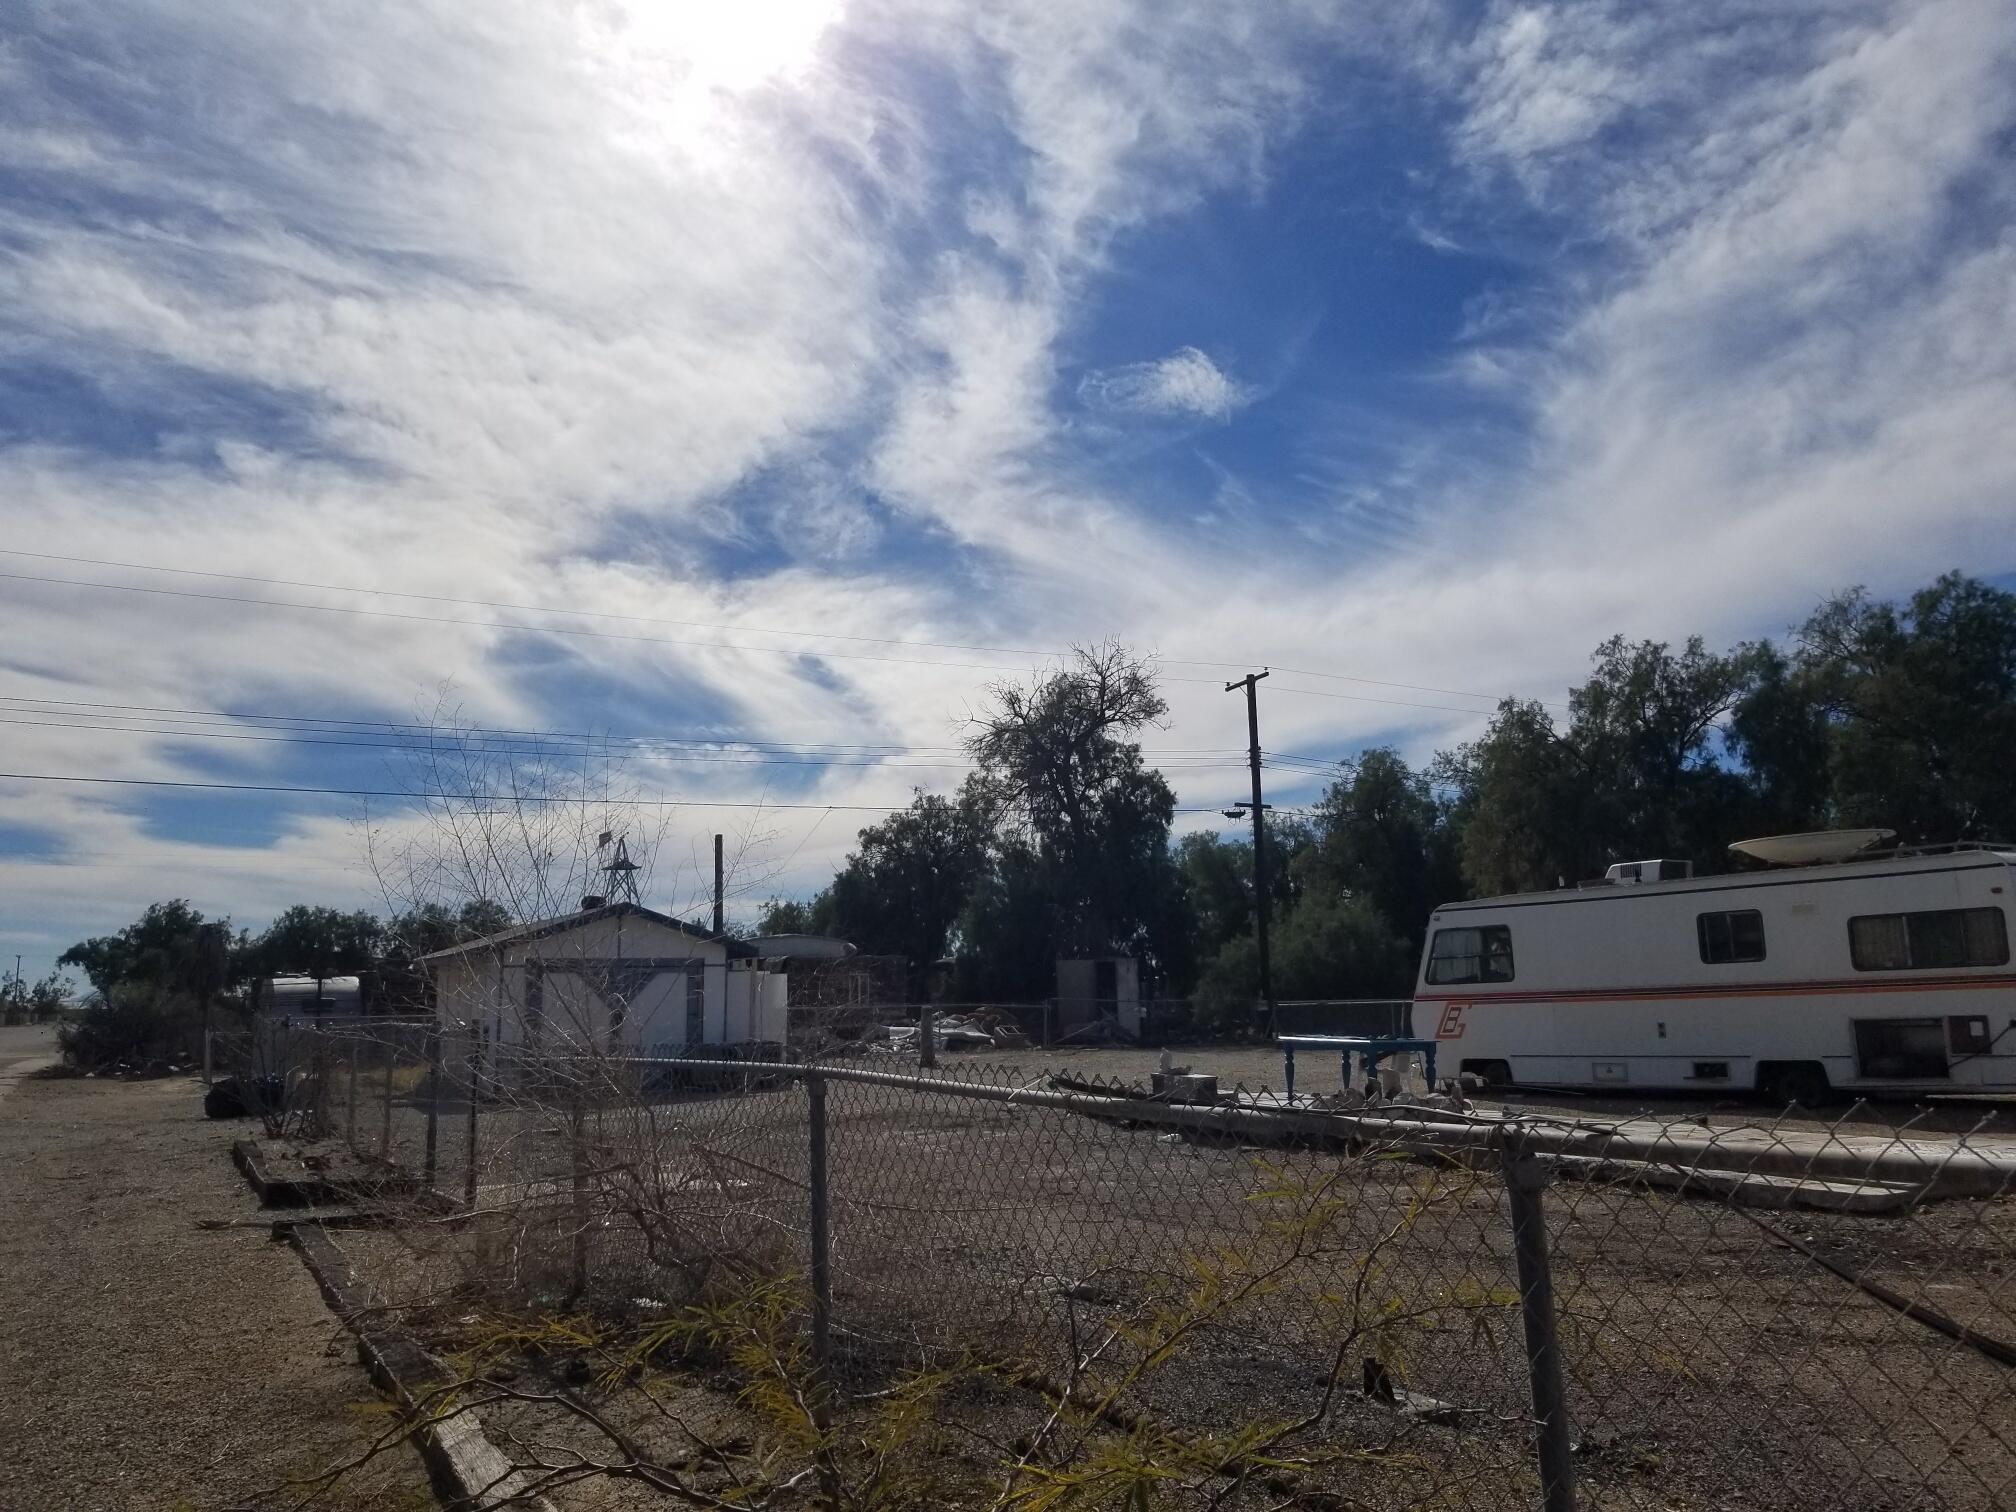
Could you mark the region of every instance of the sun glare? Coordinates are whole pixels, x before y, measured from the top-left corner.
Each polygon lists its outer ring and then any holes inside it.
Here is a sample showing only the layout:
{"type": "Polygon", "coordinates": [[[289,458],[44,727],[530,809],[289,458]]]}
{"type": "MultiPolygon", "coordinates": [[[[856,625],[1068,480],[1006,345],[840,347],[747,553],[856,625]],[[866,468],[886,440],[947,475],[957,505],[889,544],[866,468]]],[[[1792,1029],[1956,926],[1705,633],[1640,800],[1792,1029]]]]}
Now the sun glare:
{"type": "Polygon", "coordinates": [[[843,0],[637,0],[630,4],[607,4],[587,12],[584,19],[592,48],[603,61],[633,75],[633,85],[653,81],[671,93],[739,92],[799,74],[811,63],[820,37],[841,12],[843,0]]]}

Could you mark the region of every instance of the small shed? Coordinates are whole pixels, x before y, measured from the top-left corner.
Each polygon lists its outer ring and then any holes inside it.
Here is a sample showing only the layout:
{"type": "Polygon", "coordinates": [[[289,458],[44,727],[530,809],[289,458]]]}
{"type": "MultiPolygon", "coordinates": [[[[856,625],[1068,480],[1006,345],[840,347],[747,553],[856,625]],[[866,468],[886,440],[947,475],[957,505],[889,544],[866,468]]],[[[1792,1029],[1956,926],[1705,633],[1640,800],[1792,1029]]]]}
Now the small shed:
{"type": "Polygon", "coordinates": [[[436,1016],[449,1031],[480,1032],[489,1044],[524,1051],[590,1049],[618,1054],[680,1056],[704,1046],[781,1044],[785,1037],[785,977],[765,969],[751,946],[629,901],[588,906],[574,913],[515,927],[420,958],[432,985],[436,1016]]]}
{"type": "Polygon", "coordinates": [[[1113,1019],[1115,1028],[1128,1037],[1138,1037],[1141,1031],[1140,961],[1133,956],[1117,955],[1057,960],[1056,1024],[1058,1036],[1066,1038],[1105,1019],[1113,1019]]]}

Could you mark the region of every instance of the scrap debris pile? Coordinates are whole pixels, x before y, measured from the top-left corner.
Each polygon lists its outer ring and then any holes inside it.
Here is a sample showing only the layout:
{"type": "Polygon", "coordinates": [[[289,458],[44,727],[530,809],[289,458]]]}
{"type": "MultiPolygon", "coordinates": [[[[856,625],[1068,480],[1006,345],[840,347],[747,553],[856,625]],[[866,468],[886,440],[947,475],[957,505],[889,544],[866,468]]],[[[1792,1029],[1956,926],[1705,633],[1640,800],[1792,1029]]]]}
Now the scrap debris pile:
{"type": "MultiPolygon", "coordinates": [[[[1027,1048],[1031,1041],[1016,1021],[1005,1015],[984,1010],[934,1018],[932,1028],[934,1043],[941,1050],[1006,1049],[1027,1048]]],[[[888,1025],[885,1039],[871,1046],[873,1050],[915,1058],[921,1030],[918,1024],[888,1025]]]]}

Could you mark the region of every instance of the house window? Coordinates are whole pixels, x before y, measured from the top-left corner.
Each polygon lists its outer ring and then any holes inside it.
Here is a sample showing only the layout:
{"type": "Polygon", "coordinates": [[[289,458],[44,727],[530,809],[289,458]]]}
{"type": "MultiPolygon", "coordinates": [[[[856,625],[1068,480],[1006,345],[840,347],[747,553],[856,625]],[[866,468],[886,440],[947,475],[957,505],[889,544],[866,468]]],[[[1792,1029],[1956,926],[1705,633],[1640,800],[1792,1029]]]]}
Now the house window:
{"type": "Polygon", "coordinates": [[[1705,963],[1718,964],[1762,961],[1767,957],[1761,912],[1754,910],[1739,910],[1697,914],[1697,933],[1701,960],[1705,963]]]}
{"type": "Polygon", "coordinates": [[[1853,917],[1849,921],[1851,957],[1856,970],[1875,971],[2006,965],[2010,958],[2005,917],[1999,907],[1926,911],[1853,917]]]}
{"type": "Polygon", "coordinates": [[[1509,982],[1515,977],[1509,927],[1504,926],[1479,927],[1436,930],[1431,943],[1426,978],[1430,985],[1455,985],[1486,982],[1509,982]]]}

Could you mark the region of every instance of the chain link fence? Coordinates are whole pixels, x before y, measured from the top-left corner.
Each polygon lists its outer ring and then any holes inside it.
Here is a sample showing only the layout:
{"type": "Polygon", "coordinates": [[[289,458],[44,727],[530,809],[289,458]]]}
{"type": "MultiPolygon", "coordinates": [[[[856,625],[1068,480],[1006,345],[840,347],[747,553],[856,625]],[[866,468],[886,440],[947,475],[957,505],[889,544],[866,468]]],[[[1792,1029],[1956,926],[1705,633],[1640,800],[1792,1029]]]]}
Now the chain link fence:
{"type": "Polygon", "coordinates": [[[1192,1104],[1130,1084],[947,1063],[936,1072],[865,1062],[790,1063],[511,1052],[415,1025],[365,1021],[293,1031],[264,1055],[283,1059],[294,1126],[402,1173],[456,1224],[430,1224],[381,1275],[387,1301],[439,1326],[480,1313],[644,1318],[768,1295],[830,1423],[928,1379],[938,1383],[931,1454],[992,1481],[984,1506],[1044,1485],[1065,1505],[1477,1508],[1993,1509],[2016,1503],[2016,1143],[1990,1134],[1799,1119],[1711,1129],[1704,1120],[1572,1120],[1417,1096],[1345,1109],[1238,1089],[1192,1104]]]}

